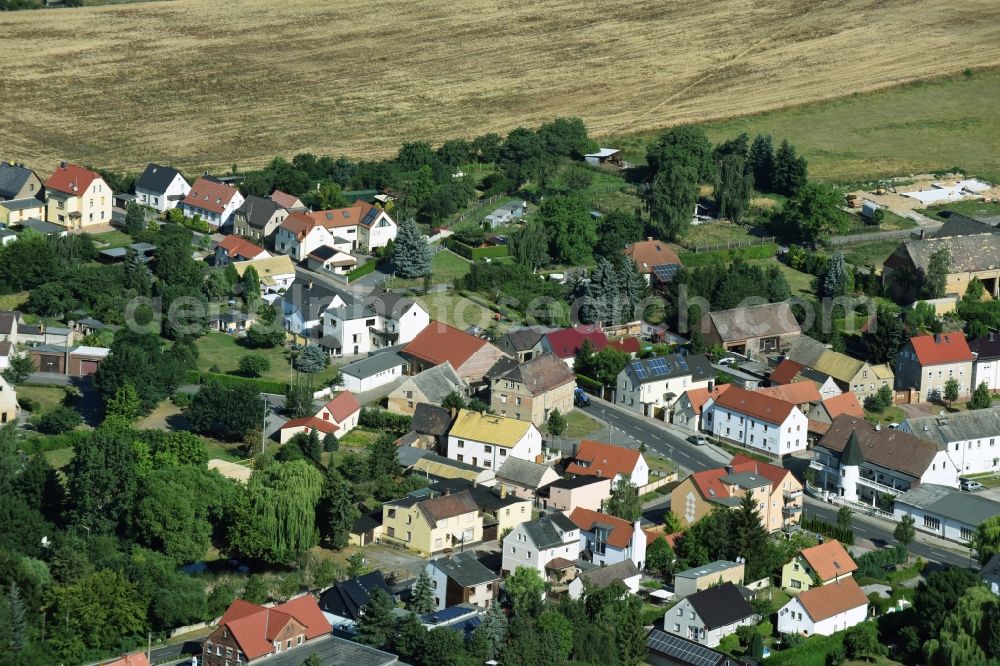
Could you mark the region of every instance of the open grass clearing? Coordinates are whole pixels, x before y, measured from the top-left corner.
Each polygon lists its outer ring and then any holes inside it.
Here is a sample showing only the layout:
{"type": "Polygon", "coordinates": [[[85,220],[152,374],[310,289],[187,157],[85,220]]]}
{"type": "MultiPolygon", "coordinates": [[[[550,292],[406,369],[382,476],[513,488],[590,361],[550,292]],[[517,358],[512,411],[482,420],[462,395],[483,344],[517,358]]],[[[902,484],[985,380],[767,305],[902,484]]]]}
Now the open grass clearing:
{"type": "Polygon", "coordinates": [[[46,412],[58,406],[62,405],[68,394],[66,390],[61,387],[29,385],[25,384],[17,385],[16,391],[19,402],[24,403],[26,399],[37,406],[36,412],[46,412]]]}
{"type": "Polygon", "coordinates": [[[892,423],[901,424],[906,418],[904,411],[899,407],[894,405],[889,407],[881,413],[873,412],[865,410],[865,415],[866,419],[874,423],[885,425],[892,423]]]}
{"type": "Polygon", "coordinates": [[[74,455],[74,448],[62,448],[43,452],[42,454],[48,463],[54,468],[58,470],[63,469],[71,462],[74,455]]]}
{"type": "Polygon", "coordinates": [[[15,310],[21,307],[27,300],[30,294],[28,291],[23,291],[10,294],[0,295],[0,310],[15,310]]]}
{"type": "MultiPolygon", "coordinates": [[[[261,379],[282,382],[289,382],[289,350],[283,346],[266,349],[251,349],[240,344],[240,338],[217,332],[210,332],[195,341],[199,352],[198,371],[210,371],[214,365],[220,372],[228,374],[238,374],[239,359],[248,354],[261,355],[271,363],[269,369],[261,375],[261,379]]],[[[332,365],[312,377],[317,389],[322,387],[332,378],[336,371],[336,367],[332,365]]]]}
{"type": "Polygon", "coordinates": [[[133,243],[133,238],[126,233],[116,230],[106,232],[92,235],[95,241],[105,245],[109,248],[114,248],[127,246],[133,243]]]}
{"type": "Polygon", "coordinates": [[[917,211],[929,217],[946,221],[949,213],[956,213],[975,218],[1000,218],[1000,203],[977,200],[959,201],[947,204],[921,209],[917,211]]]}
{"type": "MultiPolygon", "coordinates": [[[[772,135],[776,144],[787,138],[808,160],[810,175],[820,179],[842,182],[855,182],[949,170],[956,165],[968,174],[981,176],[993,181],[1000,180],[1000,154],[991,138],[1000,135],[1000,116],[992,111],[1000,105],[1000,70],[975,71],[970,78],[960,74],[933,80],[920,81],[869,93],[847,88],[835,99],[748,116],[734,109],[730,120],[702,123],[710,139],[716,143],[746,132],[752,137],[759,133],[772,135]]],[[[655,135],[646,133],[611,142],[617,147],[626,149],[626,158],[643,162],[646,147],[655,135]]],[[[776,92],[788,90],[790,81],[768,86],[776,92]]],[[[913,33],[904,28],[894,40],[896,47],[904,41],[900,35],[913,33]]],[[[909,13],[886,7],[887,11],[901,15],[909,13]]]]}
{"type": "Polygon", "coordinates": [[[902,83],[1000,63],[996,26],[1000,9],[994,2],[914,0],[904,6],[860,0],[808,5],[788,0],[748,5],[737,0],[656,6],[616,0],[597,3],[569,0],[511,5],[483,0],[389,2],[376,8],[360,0],[324,3],[307,0],[235,0],[225,3],[176,0],[38,12],[12,12],[4,18],[5,75],[0,83],[0,142],[11,156],[47,173],[61,158],[138,172],[151,157],[187,170],[264,164],[276,154],[316,153],[367,159],[392,155],[404,141],[441,141],[540,123],[560,114],[581,116],[598,136],[621,136],[679,123],[742,117],[708,126],[713,139],[761,129],[800,145],[818,177],[854,177],[866,173],[907,173],[956,162],[972,170],[996,166],[1000,156],[983,137],[996,136],[998,86],[993,73],[869,94],[902,83]],[[754,117],[744,115],[847,96],[844,100],[754,117]],[[46,81],[58,72],[61,104],[53,105],[46,81]],[[246,96],[246,90],[285,90],[281,96],[246,96]],[[494,39],[497,24],[505,27],[502,49],[494,39]]]}
{"type": "Polygon", "coordinates": [[[738,244],[756,240],[756,236],[752,235],[745,227],[723,220],[718,220],[688,227],[687,231],[679,238],[679,244],[687,248],[691,248],[724,245],[731,243],[738,244]]]}
{"type": "Polygon", "coordinates": [[[468,326],[478,326],[485,329],[493,322],[491,310],[482,306],[467,298],[450,291],[446,292],[437,292],[420,296],[416,300],[421,303],[428,312],[431,320],[439,321],[464,331],[468,326]]]}
{"type": "Polygon", "coordinates": [[[838,246],[834,249],[844,252],[846,262],[860,267],[874,266],[879,272],[883,263],[902,242],[901,238],[892,240],[880,240],[858,244],[838,246]]]}
{"type": "MultiPolygon", "coordinates": [[[[432,260],[431,285],[448,284],[455,284],[471,271],[471,263],[448,249],[442,249],[434,255],[432,260]]],[[[393,278],[391,286],[395,288],[405,288],[418,289],[424,286],[424,278],[409,279],[393,278]]]]}
{"type": "Polygon", "coordinates": [[[238,462],[245,459],[238,448],[241,445],[224,443],[210,438],[203,438],[208,454],[209,459],[220,459],[229,462],[238,462]]]}
{"type": "Polygon", "coordinates": [[[777,266],[788,283],[791,291],[792,296],[806,297],[811,298],[815,297],[812,287],[814,276],[809,274],[795,269],[782,262],[773,259],[753,260],[746,261],[747,263],[759,265],[765,268],[765,269],[773,265],[777,266]]]}
{"type": "Polygon", "coordinates": [[[585,437],[594,433],[601,429],[601,424],[596,421],[585,413],[575,409],[565,415],[567,428],[562,437],[573,439],[579,439],[585,437]]]}

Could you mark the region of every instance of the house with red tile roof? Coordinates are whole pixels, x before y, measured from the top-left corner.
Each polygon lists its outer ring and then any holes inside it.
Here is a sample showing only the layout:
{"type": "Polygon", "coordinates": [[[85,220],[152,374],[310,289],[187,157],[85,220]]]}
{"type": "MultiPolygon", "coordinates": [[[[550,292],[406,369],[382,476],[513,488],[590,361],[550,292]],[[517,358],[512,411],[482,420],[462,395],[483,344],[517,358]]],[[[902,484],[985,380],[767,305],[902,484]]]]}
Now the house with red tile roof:
{"type": "Polygon", "coordinates": [[[627,475],[632,484],[638,487],[646,485],[649,481],[649,468],[641,452],[632,448],[590,440],[582,440],[570,463],[566,467],[566,473],[583,476],[592,476],[611,479],[615,481],[627,475]]]}
{"type": "Polygon", "coordinates": [[[633,261],[638,272],[643,275],[648,286],[660,282],[667,282],[675,274],[682,264],[677,254],[664,242],[649,237],[644,241],[639,241],[628,244],[622,253],[633,261]]]}
{"type": "Polygon", "coordinates": [[[783,634],[796,634],[804,636],[822,635],[827,636],[850,628],[865,621],[868,615],[868,598],[852,577],[836,583],[813,588],[794,597],[778,611],[778,630],[783,634]]]}
{"type": "Polygon", "coordinates": [[[135,652],[135,653],[124,655],[119,658],[109,662],[100,662],[100,666],[151,666],[144,652],[135,652]]]}
{"type": "Polygon", "coordinates": [[[567,515],[571,521],[580,528],[581,538],[585,549],[589,550],[594,564],[601,566],[610,565],[629,560],[641,571],[644,565],[647,541],[645,532],[640,526],[639,520],[633,523],[614,516],[585,508],[577,507],[567,515]]]}
{"type": "Polygon", "coordinates": [[[244,202],[244,197],[235,187],[211,176],[205,175],[197,179],[181,203],[181,209],[185,216],[190,217],[199,216],[213,227],[221,227],[227,224],[235,212],[244,202]]]}
{"type": "Polygon", "coordinates": [[[297,197],[279,190],[276,190],[270,194],[270,200],[282,208],[291,211],[303,211],[307,209],[303,202],[297,197]]]}
{"type": "Polygon", "coordinates": [[[325,404],[314,416],[293,419],[287,422],[281,427],[279,436],[281,443],[285,443],[297,434],[309,435],[312,430],[317,430],[321,438],[328,434],[333,434],[338,440],[357,426],[361,409],[361,405],[355,396],[349,391],[342,391],[325,404]]]}
{"type": "Polygon", "coordinates": [[[827,398],[814,406],[807,414],[810,424],[810,431],[820,435],[825,434],[835,418],[843,414],[861,418],[865,417],[863,407],[856,394],[852,392],[847,392],[833,397],[827,398]]]}
{"type": "Polygon", "coordinates": [[[243,238],[233,235],[227,235],[216,246],[214,266],[225,266],[231,263],[271,258],[273,256],[263,248],[243,238]]]}
{"type": "Polygon", "coordinates": [[[710,398],[715,399],[730,388],[731,384],[715,384],[711,381],[707,387],[688,389],[675,402],[672,408],[672,423],[697,432],[701,429],[701,417],[704,406],[710,398]]]}
{"type": "Polygon", "coordinates": [[[758,388],[758,393],[779,399],[797,406],[802,412],[807,413],[815,405],[822,401],[822,396],[814,382],[806,381],[797,381],[791,383],[770,387],[758,388]]]}
{"type": "Polygon", "coordinates": [[[792,594],[798,594],[813,587],[833,584],[852,577],[858,566],[849,553],[839,541],[832,539],[816,546],[803,549],[782,567],[781,588],[792,594]]]}
{"type": "Polygon", "coordinates": [[[274,247],[277,252],[288,255],[295,261],[301,261],[317,249],[324,246],[334,247],[338,243],[331,231],[309,213],[305,212],[292,212],[277,227],[274,238],[274,247]]]}
{"type": "Polygon", "coordinates": [[[330,633],[332,629],[313,597],[306,595],[272,607],[262,606],[240,599],[234,601],[219,620],[214,631],[203,642],[201,666],[231,666],[238,663],[252,663],[264,657],[296,649],[312,640],[330,633]]]}
{"type": "Polygon", "coordinates": [[[926,400],[939,399],[943,396],[945,385],[949,379],[955,379],[959,386],[959,400],[967,398],[971,392],[974,356],[963,333],[959,331],[912,337],[897,355],[896,362],[896,387],[915,389],[921,398],[926,400]]]}
{"type": "Polygon", "coordinates": [[[542,338],[540,346],[542,352],[551,352],[563,360],[572,370],[576,351],[581,348],[585,340],[590,342],[593,351],[598,352],[609,344],[607,337],[601,328],[591,325],[578,325],[573,327],[556,330],[545,334],[542,338]]]}
{"type": "Polygon", "coordinates": [[[110,224],[112,218],[113,192],[101,176],[94,171],[63,161],[60,165],[44,184],[46,200],[46,221],[70,229],[85,229],[93,226],[110,224]]]}
{"type": "Polygon", "coordinates": [[[791,403],[759,392],[753,392],[737,387],[732,387],[721,395],[708,401],[703,409],[701,429],[719,438],[775,456],[782,456],[806,449],[808,442],[808,419],[800,409],[791,403]]]}
{"type": "Polygon", "coordinates": [[[327,229],[336,237],[345,239],[351,243],[351,248],[367,253],[379,247],[383,247],[396,237],[397,226],[393,219],[383,209],[358,199],[351,207],[310,212],[309,216],[327,229]]]}
{"type": "MultiPolygon", "coordinates": [[[[813,382],[822,397],[826,398],[839,395],[842,391],[835,378],[830,375],[785,357],[775,368],[769,378],[771,387],[805,381],[813,382]]],[[[800,339],[806,337],[800,335],[800,339]]]]}
{"type": "Polygon", "coordinates": [[[640,352],[640,343],[638,338],[634,336],[629,336],[616,340],[612,340],[607,345],[628,354],[633,358],[640,352]]]}
{"type": "Polygon", "coordinates": [[[671,491],[671,510],[684,526],[690,526],[719,506],[737,509],[745,495],[750,495],[757,505],[762,525],[770,532],[777,531],[790,524],[796,523],[801,519],[803,487],[791,472],[777,465],[766,463],[737,454],[726,466],[692,473],[671,491]]]}
{"type": "Polygon", "coordinates": [[[432,321],[415,336],[399,353],[409,361],[409,374],[414,375],[448,361],[461,379],[470,384],[481,384],[486,374],[503,355],[499,349],[487,341],[443,323],[432,321]]]}

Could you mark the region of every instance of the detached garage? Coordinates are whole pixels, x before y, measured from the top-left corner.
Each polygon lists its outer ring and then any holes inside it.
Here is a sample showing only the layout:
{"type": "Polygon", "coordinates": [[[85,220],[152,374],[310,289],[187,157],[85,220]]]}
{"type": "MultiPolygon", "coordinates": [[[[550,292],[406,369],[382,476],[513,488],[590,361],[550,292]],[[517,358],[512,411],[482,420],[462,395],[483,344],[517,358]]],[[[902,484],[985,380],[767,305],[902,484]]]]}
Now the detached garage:
{"type": "Polygon", "coordinates": [[[88,347],[84,346],[72,348],[52,345],[41,345],[30,349],[29,353],[36,369],[39,372],[67,375],[73,377],[84,377],[94,375],[110,351],[106,348],[88,347]]]}
{"type": "Polygon", "coordinates": [[[76,377],[83,377],[92,375],[96,373],[100,365],[105,359],[110,351],[106,348],[80,346],[70,351],[68,369],[67,374],[76,377]]]}

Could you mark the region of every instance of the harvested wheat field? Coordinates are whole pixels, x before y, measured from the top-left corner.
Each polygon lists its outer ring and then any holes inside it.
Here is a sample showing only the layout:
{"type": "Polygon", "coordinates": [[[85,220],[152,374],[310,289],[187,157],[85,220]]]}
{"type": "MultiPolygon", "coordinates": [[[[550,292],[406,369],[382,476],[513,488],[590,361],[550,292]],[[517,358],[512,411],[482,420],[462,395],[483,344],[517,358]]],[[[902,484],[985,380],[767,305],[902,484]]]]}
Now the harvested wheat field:
{"type": "Polygon", "coordinates": [[[152,160],[189,168],[260,165],[274,155],[307,151],[360,158],[390,156],[403,140],[441,140],[537,124],[558,115],[582,116],[596,134],[619,134],[689,121],[724,118],[886,87],[895,83],[1000,63],[1000,4],[993,0],[844,0],[833,2],[794,0],[729,0],[637,3],[632,0],[450,0],[224,0],[176,0],[73,9],[16,12],[0,15],[4,65],[0,79],[0,154],[47,169],[61,158],[120,169],[134,169],[152,160]]]}

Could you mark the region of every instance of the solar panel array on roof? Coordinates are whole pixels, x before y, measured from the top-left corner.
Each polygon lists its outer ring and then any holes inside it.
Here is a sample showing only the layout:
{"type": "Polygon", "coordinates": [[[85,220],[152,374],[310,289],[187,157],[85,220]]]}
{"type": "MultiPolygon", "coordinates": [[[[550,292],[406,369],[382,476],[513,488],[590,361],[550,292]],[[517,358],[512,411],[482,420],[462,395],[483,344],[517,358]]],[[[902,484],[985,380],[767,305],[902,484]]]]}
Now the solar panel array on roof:
{"type": "Polygon", "coordinates": [[[426,623],[435,625],[454,620],[470,613],[470,608],[462,606],[453,606],[422,616],[421,619],[426,623]]]}
{"type": "Polygon", "coordinates": [[[662,264],[652,266],[651,270],[658,280],[665,282],[669,282],[674,278],[681,268],[680,264],[662,264]]]}
{"type": "Polygon", "coordinates": [[[631,365],[634,371],[639,379],[645,379],[647,375],[645,367],[641,361],[634,361],[631,365]]]}
{"type": "Polygon", "coordinates": [[[677,658],[693,666],[716,666],[720,660],[720,653],[706,647],[665,632],[653,630],[647,639],[647,646],[652,649],[665,655],[677,658]]]}

